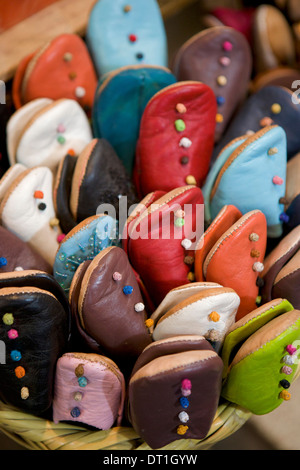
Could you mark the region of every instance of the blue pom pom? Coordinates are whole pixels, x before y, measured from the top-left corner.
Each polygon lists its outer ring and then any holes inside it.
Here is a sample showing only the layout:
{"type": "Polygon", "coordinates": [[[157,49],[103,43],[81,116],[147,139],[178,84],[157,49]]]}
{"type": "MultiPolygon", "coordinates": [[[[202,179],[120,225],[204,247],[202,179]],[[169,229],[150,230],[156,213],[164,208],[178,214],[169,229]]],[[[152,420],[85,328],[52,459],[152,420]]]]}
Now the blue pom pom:
{"type": "Polygon", "coordinates": [[[73,418],[77,418],[79,417],[81,413],[79,408],[78,407],[74,407],[71,411],[70,413],[73,418]]]}
{"type": "Polygon", "coordinates": [[[17,350],[13,350],[10,355],[12,360],[15,361],[20,361],[22,357],[21,352],[17,350]]]}
{"type": "Polygon", "coordinates": [[[219,106],[224,104],[225,102],[225,98],[221,96],[218,96],[217,99],[217,103],[219,106]]]}
{"type": "Polygon", "coordinates": [[[130,295],[133,291],[133,287],[128,285],[129,286],[125,286],[123,289],[124,294],[126,295],[130,295]]]}
{"type": "Polygon", "coordinates": [[[6,266],[7,264],[7,259],[4,257],[0,257],[0,267],[6,266]]]}
{"type": "Polygon", "coordinates": [[[289,217],[286,213],[282,212],[284,213],[280,214],[280,218],[279,216],[280,221],[284,223],[288,223],[289,221],[289,217]]]}
{"type": "Polygon", "coordinates": [[[189,404],[189,402],[188,398],[184,397],[181,397],[180,399],[180,403],[183,408],[188,408],[189,404]]]}
{"type": "Polygon", "coordinates": [[[88,383],[86,377],[82,376],[78,378],[78,383],[80,387],[85,387],[87,384],[88,383]]]}

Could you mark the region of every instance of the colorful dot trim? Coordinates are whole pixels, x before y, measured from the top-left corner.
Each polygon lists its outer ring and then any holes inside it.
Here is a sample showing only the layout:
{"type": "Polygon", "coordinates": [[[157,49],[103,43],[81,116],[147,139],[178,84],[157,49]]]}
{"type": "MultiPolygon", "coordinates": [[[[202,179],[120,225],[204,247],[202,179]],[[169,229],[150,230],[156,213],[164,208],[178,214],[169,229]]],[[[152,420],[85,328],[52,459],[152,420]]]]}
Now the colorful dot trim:
{"type": "Polygon", "coordinates": [[[87,386],[88,382],[87,378],[84,376],[82,376],[78,378],[78,384],[79,386],[84,388],[85,387],[87,386]]]}
{"type": "Polygon", "coordinates": [[[230,65],[231,61],[232,60],[228,57],[224,56],[219,59],[220,64],[224,67],[228,67],[230,65]]]}
{"type": "Polygon", "coordinates": [[[25,400],[29,398],[29,389],[26,387],[22,387],[21,392],[21,397],[24,401],[25,400]]]}
{"type": "Polygon", "coordinates": [[[291,344],[289,344],[288,346],[287,344],[286,351],[291,355],[292,355],[296,353],[297,352],[297,348],[295,347],[291,344]]]}
{"type": "Polygon", "coordinates": [[[181,114],[182,114],[186,113],[187,109],[186,106],[182,103],[178,103],[176,106],[176,111],[181,114]]]}
{"type": "Polygon", "coordinates": [[[214,322],[218,322],[220,319],[220,315],[215,311],[211,312],[209,315],[209,319],[214,322]]]}
{"type": "Polygon", "coordinates": [[[81,392],[78,391],[74,393],[74,400],[77,401],[81,401],[83,396],[81,392]]]}
{"type": "Polygon", "coordinates": [[[269,117],[265,117],[260,120],[260,126],[263,127],[269,126],[273,124],[274,121],[269,117]]]}
{"type": "Polygon", "coordinates": [[[293,373],[293,369],[290,367],[285,365],[285,366],[282,367],[282,373],[286,375],[289,375],[293,373]]]}
{"type": "Polygon", "coordinates": [[[174,224],[176,227],[180,227],[184,226],[185,222],[186,221],[182,218],[176,218],[174,222],[174,224]]]}
{"type": "Polygon", "coordinates": [[[135,304],[135,308],[134,306],[136,312],[140,312],[144,311],[145,307],[145,305],[144,304],[140,302],[140,303],[135,304]]]}
{"type": "Polygon", "coordinates": [[[179,425],[177,429],[177,434],[181,435],[185,435],[188,429],[189,429],[188,426],[180,425],[179,425]]]}
{"type": "Polygon", "coordinates": [[[79,408],[78,407],[74,407],[71,411],[70,413],[73,418],[77,418],[79,417],[81,413],[79,408]]]}
{"type": "Polygon", "coordinates": [[[280,104],[276,103],[275,103],[271,106],[271,110],[273,114],[278,114],[280,113],[282,109],[280,104]]]}
{"type": "Polygon", "coordinates": [[[118,272],[114,272],[112,278],[113,276],[113,280],[116,281],[120,281],[122,279],[122,275],[118,272]]]}
{"type": "Polygon", "coordinates": [[[184,409],[187,409],[189,406],[189,401],[187,397],[183,396],[179,398],[181,399],[179,400],[181,405],[184,409]]]}
{"type": "Polygon", "coordinates": [[[64,136],[60,135],[57,137],[57,139],[58,143],[62,145],[66,142],[66,140],[64,136]]]}
{"type": "Polygon", "coordinates": [[[18,331],[14,329],[10,329],[7,334],[9,339],[14,339],[18,338],[18,331]]]}
{"type": "Polygon", "coordinates": [[[134,34],[130,34],[128,38],[130,42],[134,43],[135,42],[137,41],[137,36],[134,34]]]}
{"type": "Polygon", "coordinates": [[[288,390],[283,390],[282,392],[281,390],[280,397],[280,398],[286,401],[290,400],[291,399],[291,395],[290,392],[286,391],[288,390]]]}
{"type": "Polygon", "coordinates": [[[19,366],[15,368],[15,374],[18,379],[19,377],[19,379],[24,377],[26,372],[25,373],[25,369],[21,366],[19,366]]]}
{"type": "Polygon", "coordinates": [[[186,411],[181,411],[178,416],[179,420],[183,423],[185,424],[186,423],[189,421],[189,417],[188,413],[184,412],[186,411]]]}
{"type": "Polygon", "coordinates": [[[222,44],[223,50],[227,52],[232,51],[233,47],[233,44],[229,41],[224,41],[223,46],[222,44]]]}
{"type": "Polygon", "coordinates": [[[186,183],[189,185],[196,185],[197,183],[195,177],[191,175],[190,175],[186,177],[186,183]]]}
{"type": "Polygon", "coordinates": [[[283,362],[288,365],[293,365],[295,361],[294,356],[289,355],[285,355],[283,358],[283,362]]]}
{"type": "Polygon", "coordinates": [[[148,328],[152,327],[154,323],[154,320],[150,318],[151,319],[147,319],[145,322],[145,326],[148,328]]]}
{"type": "Polygon", "coordinates": [[[132,294],[133,290],[133,287],[128,285],[129,286],[124,286],[123,291],[123,292],[125,295],[129,295],[132,294]]]}
{"type": "Polygon", "coordinates": [[[176,431],[178,435],[185,435],[189,428],[186,424],[189,420],[190,419],[188,413],[184,410],[188,408],[189,406],[189,400],[186,396],[191,394],[192,384],[190,380],[186,378],[181,381],[181,393],[182,395],[179,400],[181,407],[185,409],[178,414],[178,418],[182,424],[181,424],[177,427],[176,431]]]}
{"type": "Polygon", "coordinates": [[[185,122],[181,119],[179,119],[175,121],[175,129],[179,132],[183,132],[186,128],[185,122]]]}
{"type": "Polygon", "coordinates": [[[184,390],[191,390],[192,388],[192,384],[190,380],[188,379],[184,379],[181,384],[181,389],[184,390]]]}
{"type": "Polygon", "coordinates": [[[84,375],[84,368],[82,364],[80,364],[76,367],[75,372],[76,377],[80,377],[84,375]]]}
{"type": "Polygon", "coordinates": [[[7,325],[12,325],[14,322],[14,317],[12,313],[5,313],[2,318],[4,324],[7,325]]]}
{"type": "Polygon", "coordinates": [[[17,350],[12,350],[10,354],[12,360],[16,362],[21,360],[22,356],[21,352],[17,350]]]}
{"type": "Polygon", "coordinates": [[[4,257],[0,257],[0,267],[3,267],[7,265],[7,259],[4,257]]]}
{"type": "Polygon", "coordinates": [[[227,84],[227,78],[223,75],[221,75],[217,77],[217,84],[220,86],[226,86],[227,84]]]}

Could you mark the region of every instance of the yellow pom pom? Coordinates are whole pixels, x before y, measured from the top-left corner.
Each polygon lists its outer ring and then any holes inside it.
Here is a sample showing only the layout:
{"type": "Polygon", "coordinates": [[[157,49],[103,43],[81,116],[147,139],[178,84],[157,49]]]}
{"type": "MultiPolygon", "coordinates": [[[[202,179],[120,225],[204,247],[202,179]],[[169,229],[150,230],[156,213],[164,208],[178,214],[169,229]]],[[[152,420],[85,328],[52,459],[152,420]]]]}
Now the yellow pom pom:
{"type": "Polygon", "coordinates": [[[154,322],[154,320],[152,319],[147,319],[145,322],[146,327],[149,328],[153,326],[154,322]]]}
{"type": "Polygon", "coordinates": [[[52,228],[58,226],[59,226],[60,222],[58,218],[54,217],[50,219],[50,225],[52,228]]]}
{"type": "Polygon", "coordinates": [[[197,183],[195,177],[191,175],[189,175],[188,177],[187,175],[186,182],[189,185],[196,185],[197,183]]]}
{"type": "Polygon", "coordinates": [[[26,387],[22,387],[21,392],[21,398],[24,400],[28,399],[29,395],[29,389],[26,387]]]}
{"type": "Polygon", "coordinates": [[[193,272],[189,272],[188,275],[188,280],[191,281],[191,282],[195,280],[195,276],[193,272]]]}
{"type": "Polygon", "coordinates": [[[7,325],[12,325],[14,322],[14,318],[12,313],[5,313],[2,318],[4,324],[7,325]]]}
{"type": "Polygon", "coordinates": [[[282,392],[281,390],[280,397],[281,398],[286,401],[287,401],[291,399],[291,393],[286,390],[283,390],[282,392]]]}
{"type": "Polygon", "coordinates": [[[179,425],[177,429],[177,434],[182,435],[184,435],[187,431],[189,429],[188,426],[183,425],[179,425]]]}
{"type": "Polygon", "coordinates": [[[218,322],[220,318],[220,316],[216,311],[212,311],[214,312],[211,312],[209,316],[210,320],[212,320],[214,322],[218,322]]]}
{"type": "Polygon", "coordinates": [[[224,119],[222,114],[218,113],[216,115],[216,122],[218,123],[222,123],[224,119]]]}
{"type": "Polygon", "coordinates": [[[281,108],[280,104],[276,103],[274,103],[271,108],[272,113],[275,114],[279,114],[281,112],[281,108]]]}
{"type": "Polygon", "coordinates": [[[218,75],[217,82],[219,86],[225,86],[227,83],[227,79],[224,75],[220,75],[219,77],[218,75]]]}

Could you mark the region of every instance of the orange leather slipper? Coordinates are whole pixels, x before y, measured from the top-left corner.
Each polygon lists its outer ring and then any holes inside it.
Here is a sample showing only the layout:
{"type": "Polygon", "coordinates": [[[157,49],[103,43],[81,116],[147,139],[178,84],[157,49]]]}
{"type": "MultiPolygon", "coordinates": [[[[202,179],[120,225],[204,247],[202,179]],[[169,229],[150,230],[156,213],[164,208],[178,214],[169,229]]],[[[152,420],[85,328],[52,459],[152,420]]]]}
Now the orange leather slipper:
{"type": "Polygon", "coordinates": [[[200,238],[195,251],[195,280],[198,282],[204,282],[203,265],[206,258],[211,249],[222,235],[241,217],[242,217],[242,213],[233,205],[227,205],[223,207],[223,208],[212,222],[207,229],[200,238]]]}
{"type": "Polygon", "coordinates": [[[61,34],[50,41],[41,48],[24,58],[20,63],[17,69],[13,83],[13,98],[14,104],[17,109],[28,102],[38,98],[49,98],[55,100],[62,98],[74,99],[79,102],[86,112],[90,112],[92,107],[98,80],[93,63],[86,46],[81,37],[75,34],[61,34]]]}
{"type": "Polygon", "coordinates": [[[257,307],[256,301],[259,291],[257,284],[257,280],[259,273],[263,271],[264,267],[263,262],[266,250],[267,236],[266,216],[260,210],[254,210],[244,215],[227,230],[223,234],[211,249],[207,256],[203,265],[203,274],[207,282],[215,282],[220,284],[225,287],[231,287],[239,296],[241,300],[239,308],[236,317],[237,320],[257,307]]]}

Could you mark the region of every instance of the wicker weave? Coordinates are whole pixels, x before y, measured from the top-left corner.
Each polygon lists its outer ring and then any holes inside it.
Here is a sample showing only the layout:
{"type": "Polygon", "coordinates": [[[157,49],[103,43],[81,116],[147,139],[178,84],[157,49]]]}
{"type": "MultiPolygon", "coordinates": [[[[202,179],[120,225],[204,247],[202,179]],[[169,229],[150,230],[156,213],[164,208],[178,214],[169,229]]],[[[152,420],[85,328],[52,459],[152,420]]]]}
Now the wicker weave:
{"type": "MultiPolygon", "coordinates": [[[[149,446],[143,442],[131,427],[115,427],[107,431],[92,431],[83,427],[62,422],[57,424],[25,413],[0,402],[0,428],[4,434],[22,446],[30,450],[150,450],[149,446]]],[[[167,450],[188,450],[209,449],[212,445],[234,433],[244,424],[251,415],[249,412],[227,402],[219,406],[210,431],[204,440],[177,440],[162,449],[167,450]]]]}
{"type": "MultiPolygon", "coordinates": [[[[62,422],[55,424],[51,421],[25,413],[13,407],[0,402],[0,430],[11,439],[25,448],[31,450],[146,450],[151,450],[149,446],[141,439],[131,427],[115,427],[107,431],[92,431],[84,427],[62,422]]],[[[164,447],[162,450],[208,450],[214,445],[238,431],[252,415],[250,412],[238,406],[228,402],[224,402],[218,407],[217,412],[209,432],[204,440],[189,440],[185,439],[177,440],[164,447]]],[[[300,366],[299,364],[293,381],[298,379],[300,375],[300,366]]]]}

